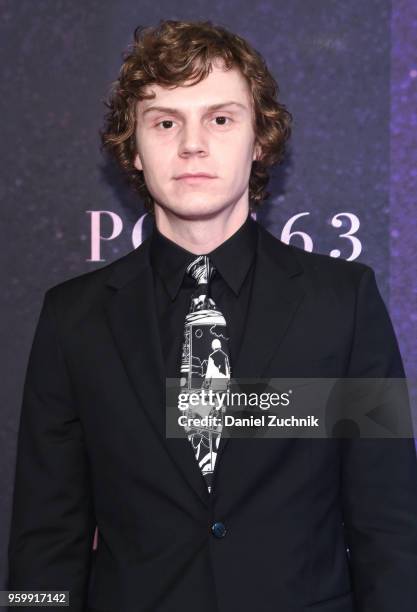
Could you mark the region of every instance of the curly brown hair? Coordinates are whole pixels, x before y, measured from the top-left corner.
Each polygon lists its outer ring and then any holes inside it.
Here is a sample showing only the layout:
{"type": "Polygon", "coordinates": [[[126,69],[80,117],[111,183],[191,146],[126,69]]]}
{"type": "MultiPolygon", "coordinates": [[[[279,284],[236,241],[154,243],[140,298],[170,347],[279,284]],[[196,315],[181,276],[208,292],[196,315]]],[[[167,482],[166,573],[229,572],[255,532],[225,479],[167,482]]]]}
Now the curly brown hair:
{"type": "Polygon", "coordinates": [[[291,134],[292,115],[277,99],[279,89],[262,56],[241,37],[210,21],[187,21],[161,20],[156,27],[137,26],[134,32],[134,41],[122,55],[123,60],[118,79],[112,83],[109,98],[103,102],[107,108],[103,130],[99,131],[102,145],[101,150],[110,153],[127,176],[128,181],[143,198],[146,210],[154,212],[153,198],[147,188],[142,171],[137,170],[134,164],[136,150],[136,107],[139,100],[153,98],[153,94],[145,94],[145,88],[153,83],[162,86],[180,86],[194,78],[190,85],[196,84],[208,76],[212,65],[217,59],[222,59],[226,69],[237,67],[248,83],[253,105],[253,126],[258,147],[261,153],[253,162],[249,182],[249,198],[251,210],[255,210],[270,194],[265,189],[269,179],[268,168],[283,161],[286,142],[291,134]]]}

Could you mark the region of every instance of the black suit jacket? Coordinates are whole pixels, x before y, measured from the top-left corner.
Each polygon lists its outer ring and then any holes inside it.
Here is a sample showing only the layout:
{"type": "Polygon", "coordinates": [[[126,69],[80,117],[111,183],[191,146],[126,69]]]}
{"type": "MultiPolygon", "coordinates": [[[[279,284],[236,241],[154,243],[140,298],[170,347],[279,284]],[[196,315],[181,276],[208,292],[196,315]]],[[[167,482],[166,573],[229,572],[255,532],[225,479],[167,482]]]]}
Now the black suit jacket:
{"type": "MultiPolygon", "coordinates": [[[[209,495],[188,439],[165,438],[164,371],[152,286],[148,238],[134,251],[107,266],[55,286],[46,292],[29,360],[20,422],[9,554],[9,589],[70,590],[70,611],[82,611],[89,607],[112,612],[253,612],[394,612],[414,612],[417,608],[417,467],[413,439],[286,439],[222,438],[216,465],[213,496],[209,495]],[[224,522],[227,534],[219,538],[210,531],[214,521],[224,522]],[[92,553],[92,539],[97,524],[99,532],[97,553],[92,553]]],[[[259,225],[257,263],[243,344],[234,367],[233,377],[403,377],[404,371],[393,329],[370,267],[285,245],[259,225]]]]}

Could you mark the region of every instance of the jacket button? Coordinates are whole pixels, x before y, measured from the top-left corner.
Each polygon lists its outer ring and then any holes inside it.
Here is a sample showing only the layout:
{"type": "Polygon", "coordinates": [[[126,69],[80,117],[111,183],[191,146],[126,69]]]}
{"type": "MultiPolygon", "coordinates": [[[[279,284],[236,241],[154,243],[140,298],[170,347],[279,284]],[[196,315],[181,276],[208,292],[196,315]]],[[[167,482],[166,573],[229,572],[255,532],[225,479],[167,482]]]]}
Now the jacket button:
{"type": "Polygon", "coordinates": [[[226,529],[225,525],[221,522],[216,522],[212,524],[211,529],[212,532],[215,537],[219,538],[224,537],[226,533],[226,529]]]}

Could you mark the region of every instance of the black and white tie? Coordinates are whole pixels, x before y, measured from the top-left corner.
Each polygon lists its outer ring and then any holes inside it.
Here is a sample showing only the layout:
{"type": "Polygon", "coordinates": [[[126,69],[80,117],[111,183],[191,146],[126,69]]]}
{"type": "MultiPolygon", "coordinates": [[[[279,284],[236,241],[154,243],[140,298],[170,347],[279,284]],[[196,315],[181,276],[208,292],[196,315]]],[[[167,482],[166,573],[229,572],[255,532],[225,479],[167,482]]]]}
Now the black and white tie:
{"type": "MultiPolygon", "coordinates": [[[[191,296],[189,311],[185,319],[180,375],[181,394],[194,393],[202,389],[213,390],[213,399],[215,391],[228,393],[231,373],[228,342],[229,338],[225,318],[210,295],[210,283],[216,269],[208,255],[199,255],[187,267],[186,272],[196,281],[197,285],[191,296]]],[[[195,418],[208,417],[209,425],[202,427],[185,425],[184,429],[191,444],[209,491],[211,491],[214,470],[223,424],[223,417],[226,407],[226,401],[221,405],[216,399],[210,403],[206,394],[207,400],[196,405],[189,405],[185,413],[187,417],[195,418]]]]}

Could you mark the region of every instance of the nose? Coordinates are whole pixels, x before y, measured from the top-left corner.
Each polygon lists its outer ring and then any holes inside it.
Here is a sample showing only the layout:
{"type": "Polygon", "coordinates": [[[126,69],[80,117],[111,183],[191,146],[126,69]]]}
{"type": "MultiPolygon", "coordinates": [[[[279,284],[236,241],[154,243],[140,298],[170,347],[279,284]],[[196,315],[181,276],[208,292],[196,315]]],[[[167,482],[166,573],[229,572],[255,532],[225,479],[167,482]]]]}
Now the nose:
{"type": "Polygon", "coordinates": [[[203,127],[198,119],[196,119],[185,124],[183,128],[179,145],[179,156],[186,158],[192,156],[204,157],[208,155],[208,147],[207,136],[203,127]]]}

